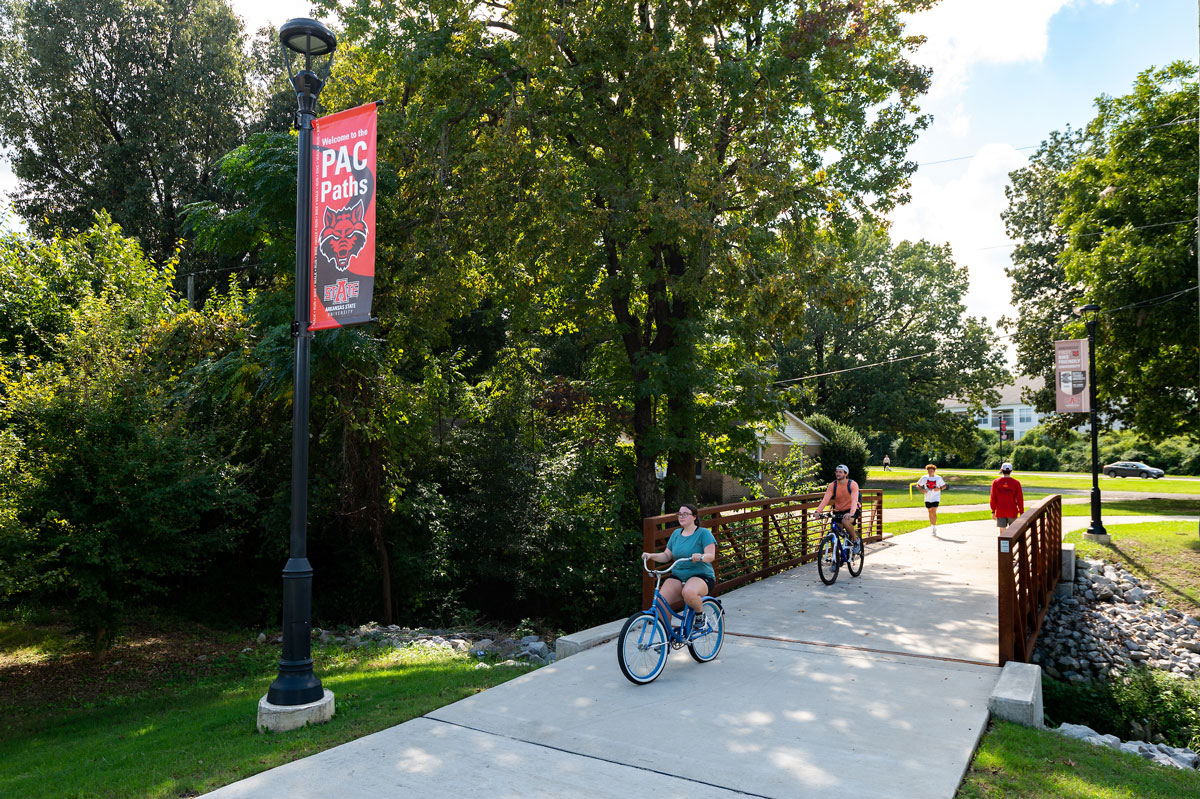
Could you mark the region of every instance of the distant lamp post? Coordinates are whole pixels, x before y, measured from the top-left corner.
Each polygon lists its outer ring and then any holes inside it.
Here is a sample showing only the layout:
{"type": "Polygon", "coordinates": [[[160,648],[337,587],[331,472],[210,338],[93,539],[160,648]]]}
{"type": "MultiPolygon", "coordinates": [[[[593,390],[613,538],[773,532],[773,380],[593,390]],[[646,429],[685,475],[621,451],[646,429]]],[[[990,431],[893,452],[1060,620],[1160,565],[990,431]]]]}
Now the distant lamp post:
{"type": "Polygon", "coordinates": [[[312,569],[306,553],[310,364],[311,333],[308,329],[311,292],[311,151],[318,96],[327,79],[337,41],[335,35],[321,23],[307,18],[294,18],[283,24],[279,31],[285,61],[298,101],[296,125],[299,130],[296,227],[295,314],[291,329],[295,347],[291,497],[290,556],[283,570],[283,645],[277,675],[259,704],[258,729],[280,731],[329,720],[334,713],[334,697],[314,674],[311,653],[311,621],[312,569]],[[290,52],[304,56],[304,69],[292,75],[290,52]],[[328,56],[321,77],[312,70],[314,57],[328,56]]]}
{"type": "Polygon", "coordinates": [[[1084,319],[1088,335],[1089,365],[1089,392],[1092,462],[1091,521],[1085,534],[1098,537],[1104,536],[1107,541],[1107,534],[1101,520],[1101,495],[1098,481],[1099,467],[1098,442],[1098,415],[1096,386],[1097,382],[1095,354],[1095,329],[1097,317],[1100,307],[1094,303],[1075,308],[1076,315],[1084,319]]]}

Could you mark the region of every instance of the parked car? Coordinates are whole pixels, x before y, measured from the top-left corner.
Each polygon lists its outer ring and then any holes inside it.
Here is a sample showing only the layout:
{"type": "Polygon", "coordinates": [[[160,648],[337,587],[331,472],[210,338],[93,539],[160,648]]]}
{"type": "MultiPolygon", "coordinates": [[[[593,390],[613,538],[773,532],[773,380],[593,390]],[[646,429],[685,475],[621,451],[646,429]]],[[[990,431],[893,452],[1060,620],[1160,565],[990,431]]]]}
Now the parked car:
{"type": "Polygon", "coordinates": [[[1140,462],[1128,461],[1122,461],[1102,466],[1102,473],[1109,477],[1140,477],[1144,479],[1152,478],[1156,479],[1161,478],[1165,475],[1163,470],[1152,467],[1140,462]]]}

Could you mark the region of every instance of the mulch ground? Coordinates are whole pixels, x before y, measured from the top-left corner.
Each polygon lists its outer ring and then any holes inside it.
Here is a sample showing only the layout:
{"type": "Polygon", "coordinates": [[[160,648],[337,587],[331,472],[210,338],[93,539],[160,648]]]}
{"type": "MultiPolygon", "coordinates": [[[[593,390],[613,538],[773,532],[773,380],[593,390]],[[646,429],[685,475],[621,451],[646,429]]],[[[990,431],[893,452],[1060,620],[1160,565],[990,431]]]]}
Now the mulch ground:
{"type": "MultiPolygon", "coordinates": [[[[247,633],[239,634],[212,630],[199,625],[154,620],[131,622],[101,662],[76,640],[51,655],[32,648],[10,650],[0,649],[0,709],[11,709],[51,703],[60,707],[79,707],[154,690],[172,682],[191,682],[227,668],[227,662],[247,648],[279,647],[269,641],[261,646],[247,633]]],[[[65,625],[46,625],[36,629],[52,637],[71,640],[73,636],[65,625]]]]}

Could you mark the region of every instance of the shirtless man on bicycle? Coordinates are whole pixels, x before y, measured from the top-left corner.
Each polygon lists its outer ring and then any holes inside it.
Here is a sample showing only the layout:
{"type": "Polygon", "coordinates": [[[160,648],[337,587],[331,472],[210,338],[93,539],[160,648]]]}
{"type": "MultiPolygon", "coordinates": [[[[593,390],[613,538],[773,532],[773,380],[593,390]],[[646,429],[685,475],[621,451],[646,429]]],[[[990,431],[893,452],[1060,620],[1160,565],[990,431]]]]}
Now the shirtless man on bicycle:
{"type": "Polygon", "coordinates": [[[833,515],[847,532],[853,543],[856,552],[861,548],[861,542],[856,528],[856,524],[861,515],[861,503],[858,484],[849,478],[849,468],[844,465],[837,465],[835,469],[835,481],[830,484],[814,514],[819,515],[828,504],[832,503],[833,515]]]}

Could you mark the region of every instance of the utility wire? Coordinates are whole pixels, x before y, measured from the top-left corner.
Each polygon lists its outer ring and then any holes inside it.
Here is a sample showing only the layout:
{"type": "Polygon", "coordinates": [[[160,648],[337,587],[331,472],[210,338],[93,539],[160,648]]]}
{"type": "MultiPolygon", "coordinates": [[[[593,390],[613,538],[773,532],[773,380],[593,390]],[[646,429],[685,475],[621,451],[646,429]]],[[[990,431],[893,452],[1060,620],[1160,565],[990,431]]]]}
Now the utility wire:
{"type": "Polygon", "coordinates": [[[927,356],[933,354],[937,350],[930,350],[930,351],[870,364],[866,364],[839,370],[774,382],[773,385],[779,385],[838,374],[883,365],[894,363],[927,356]]]}
{"type": "MultiPolygon", "coordinates": [[[[772,385],[780,385],[823,377],[910,360],[934,354],[937,350],[931,350],[921,353],[858,366],[779,381],[775,381],[772,385]]],[[[1119,311],[1162,304],[1192,291],[1196,291],[1200,286],[1192,286],[1174,292],[1116,308],[1100,310],[1099,315],[1114,313],[1119,311]]],[[[1016,332],[995,337],[998,342],[1016,337],[1016,332]]]]}
{"type": "MultiPolygon", "coordinates": [[[[1081,234],[1074,238],[1085,238],[1089,237],[1102,236],[1112,232],[1135,231],[1161,227],[1195,223],[1195,218],[1187,219],[1164,223],[1159,223],[1128,228],[1125,227],[1115,228],[1110,231],[1102,231],[1098,232],[1081,234]]],[[[1019,243],[1008,243],[1008,244],[977,248],[979,251],[1016,247],[1019,243]]]]}
{"type": "MultiPolygon", "coordinates": [[[[1116,131],[1113,133],[1128,133],[1146,130],[1151,130],[1164,127],[1174,126],[1196,122],[1198,118],[1187,118],[1189,119],[1178,120],[1157,125],[1116,131]]],[[[965,160],[970,160],[980,156],[977,152],[976,154],[918,163],[918,167],[954,162],[965,160]]],[[[1043,146],[1039,144],[1012,148],[1015,150],[1020,151],[1032,149],[1043,146]]]]}

